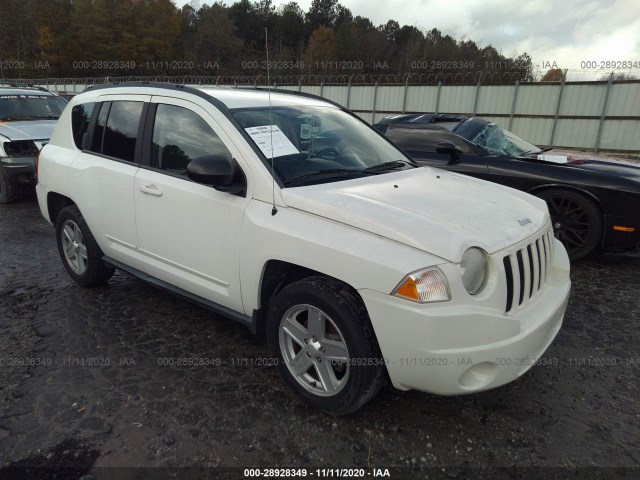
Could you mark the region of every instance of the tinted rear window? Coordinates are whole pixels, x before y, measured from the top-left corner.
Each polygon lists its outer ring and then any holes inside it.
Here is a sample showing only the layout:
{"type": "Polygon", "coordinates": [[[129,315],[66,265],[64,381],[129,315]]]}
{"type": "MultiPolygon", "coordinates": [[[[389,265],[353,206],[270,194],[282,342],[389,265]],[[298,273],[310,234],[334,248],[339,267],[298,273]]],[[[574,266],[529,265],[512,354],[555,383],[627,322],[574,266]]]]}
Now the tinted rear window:
{"type": "Polygon", "coordinates": [[[79,149],[82,149],[82,139],[88,128],[89,122],[95,103],[87,103],[74,106],[72,110],[72,129],[75,146],[79,149]]]}
{"type": "Polygon", "coordinates": [[[131,101],[113,101],[109,114],[104,135],[103,147],[102,154],[128,161],[134,162],[136,140],[140,119],[144,103],[131,101]]]}
{"type": "Polygon", "coordinates": [[[145,103],[134,101],[114,101],[101,104],[96,125],[93,132],[92,138],[91,151],[119,159],[131,162],[135,161],[135,148],[141,115],[145,103]]]}

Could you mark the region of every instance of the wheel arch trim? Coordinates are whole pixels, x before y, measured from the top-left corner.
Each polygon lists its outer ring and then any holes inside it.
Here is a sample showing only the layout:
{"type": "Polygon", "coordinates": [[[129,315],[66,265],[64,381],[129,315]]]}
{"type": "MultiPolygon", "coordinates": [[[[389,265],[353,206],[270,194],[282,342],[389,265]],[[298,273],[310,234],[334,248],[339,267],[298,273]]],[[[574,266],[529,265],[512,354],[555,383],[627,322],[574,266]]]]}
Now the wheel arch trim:
{"type": "Polygon", "coordinates": [[[266,321],[267,308],[271,300],[284,288],[288,285],[306,278],[314,276],[321,276],[342,283],[351,289],[366,310],[365,302],[356,288],[348,282],[327,273],[302,265],[276,258],[272,258],[263,263],[258,286],[258,309],[254,312],[254,316],[257,316],[257,332],[264,332],[266,321]]]}
{"type": "Polygon", "coordinates": [[[62,210],[68,206],[75,205],[77,206],[77,204],[74,200],[67,196],[53,191],[49,191],[46,198],[47,206],[47,213],[48,213],[50,222],[55,225],[58,216],[62,210]]]}
{"type": "Polygon", "coordinates": [[[602,204],[598,197],[591,192],[585,189],[575,185],[558,183],[560,184],[546,184],[534,187],[528,190],[527,193],[537,196],[536,194],[544,190],[555,189],[562,189],[569,190],[586,195],[595,202],[599,209],[601,214],[604,215],[604,212],[602,204]]]}
{"type": "Polygon", "coordinates": [[[604,218],[605,220],[605,215],[603,206],[599,198],[591,192],[585,189],[575,185],[559,183],[560,184],[546,184],[534,187],[526,192],[528,193],[537,196],[537,193],[545,190],[556,189],[563,189],[568,190],[585,195],[590,199],[594,201],[598,209],[603,221],[598,244],[601,248],[604,244],[605,240],[606,228],[604,218]]]}

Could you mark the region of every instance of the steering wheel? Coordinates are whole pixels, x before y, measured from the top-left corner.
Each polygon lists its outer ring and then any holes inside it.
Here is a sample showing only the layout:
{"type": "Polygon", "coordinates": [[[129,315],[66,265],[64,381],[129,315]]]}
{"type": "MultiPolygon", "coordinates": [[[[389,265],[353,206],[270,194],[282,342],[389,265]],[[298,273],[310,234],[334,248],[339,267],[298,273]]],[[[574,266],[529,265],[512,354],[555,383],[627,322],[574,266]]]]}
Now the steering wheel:
{"type": "Polygon", "coordinates": [[[323,157],[324,155],[331,154],[334,158],[338,156],[339,156],[339,152],[334,148],[330,147],[324,149],[319,152],[315,153],[316,158],[317,157],[323,157]]]}

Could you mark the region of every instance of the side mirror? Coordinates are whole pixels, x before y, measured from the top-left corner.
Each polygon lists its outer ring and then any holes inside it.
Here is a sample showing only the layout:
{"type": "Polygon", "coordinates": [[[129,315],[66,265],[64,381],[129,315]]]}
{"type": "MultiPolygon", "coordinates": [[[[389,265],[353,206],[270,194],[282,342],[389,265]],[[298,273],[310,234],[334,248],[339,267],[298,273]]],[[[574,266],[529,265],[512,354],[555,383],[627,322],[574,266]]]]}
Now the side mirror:
{"type": "Polygon", "coordinates": [[[238,183],[233,183],[236,176],[236,165],[234,160],[222,155],[208,155],[192,159],[187,166],[187,174],[188,178],[198,183],[209,185],[217,190],[243,196],[246,194],[246,182],[238,183]]]}
{"type": "Polygon", "coordinates": [[[189,178],[196,182],[216,187],[230,184],[233,180],[234,171],[232,163],[228,158],[221,155],[209,155],[198,157],[190,161],[187,167],[187,173],[189,178]]]}
{"type": "Polygon", "coordinates": [[[452,157],[447,164],[451,165],[460,163],[461,159],[462,151],[456,147],[453,143],[447,142],[439,142],[436,147],[436,153],[448,154],[452,157]]]}

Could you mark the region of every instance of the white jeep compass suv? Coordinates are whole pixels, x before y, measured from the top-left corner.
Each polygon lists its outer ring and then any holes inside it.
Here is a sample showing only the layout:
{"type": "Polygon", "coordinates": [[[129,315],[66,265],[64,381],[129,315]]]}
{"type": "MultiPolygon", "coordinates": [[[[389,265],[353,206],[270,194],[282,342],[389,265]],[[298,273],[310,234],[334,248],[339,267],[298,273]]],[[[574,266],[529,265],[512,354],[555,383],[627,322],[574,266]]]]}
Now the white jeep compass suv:
{"type": "Polygon", "coordinates": [[[417,168],[404,153],[349,111],[318,97],[287,92],[152,84],[123,84],[89,89],[71,100],[39,158],[37,194],[43,216],[54,225],[61,259],[70,276],[83,287],[105,283],[118,268],[247,325],[254,333],[264,332],[283,381],[306,403],[337,415],[352,412],[372,398],[388,376],[394,387],[450,395],[476,392],[500,386],[519,377],[538,360],[560,329],[570,288],[568,257],[562,245],[554,239],[545,201],[509,188],[432,168],[417,168]]]}

